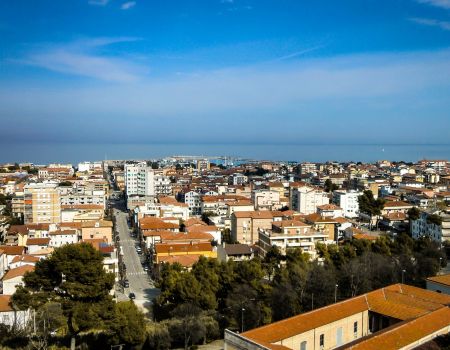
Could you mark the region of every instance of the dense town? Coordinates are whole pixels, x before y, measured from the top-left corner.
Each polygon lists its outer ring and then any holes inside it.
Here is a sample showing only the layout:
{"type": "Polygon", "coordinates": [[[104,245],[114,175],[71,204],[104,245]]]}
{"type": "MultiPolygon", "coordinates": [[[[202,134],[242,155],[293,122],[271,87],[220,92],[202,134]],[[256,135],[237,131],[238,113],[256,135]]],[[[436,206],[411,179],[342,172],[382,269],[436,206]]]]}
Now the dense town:
{"type": "Polygon", "coordinates": [[[421,160],[416,163],[381,161],[373,164],[328,162],[324,163],[256,161],[245,159],[175,156],[162,159],[135,161],[108,161],[39,165],[30,163],[0,164],[0,347],[11,348],[140,348],[147,349],[194,348],[198,345],[219,341],[219,349],[409,349],[449,343],[445,336],[450,326],[450,272],[447,268],[447,254],[450,250],[450,163],[446,160],[421,160]],[[82,322],[76,307],[95,316],[92,322],[82,322]],[[101,290],[89,295],[82,286],[97,284],[101,290]]]}

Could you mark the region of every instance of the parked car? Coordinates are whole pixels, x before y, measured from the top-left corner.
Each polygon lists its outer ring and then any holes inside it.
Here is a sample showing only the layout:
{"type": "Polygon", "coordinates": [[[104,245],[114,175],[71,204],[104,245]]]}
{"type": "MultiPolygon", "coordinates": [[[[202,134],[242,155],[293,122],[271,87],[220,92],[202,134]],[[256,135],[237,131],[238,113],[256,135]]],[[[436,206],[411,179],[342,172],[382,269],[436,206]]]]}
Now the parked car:
{"type": "Polygon", "coordinates": [[[135,295],[132,291],[129,295],[129,298],[133,300],[134,299],[137,297],[135,295]]]}
{"type": "Polygon", "coordinates": [[[129,288],[129,281],[128,280],[124,280],[123,282],[123,286],[126,288],[129,288]]]}

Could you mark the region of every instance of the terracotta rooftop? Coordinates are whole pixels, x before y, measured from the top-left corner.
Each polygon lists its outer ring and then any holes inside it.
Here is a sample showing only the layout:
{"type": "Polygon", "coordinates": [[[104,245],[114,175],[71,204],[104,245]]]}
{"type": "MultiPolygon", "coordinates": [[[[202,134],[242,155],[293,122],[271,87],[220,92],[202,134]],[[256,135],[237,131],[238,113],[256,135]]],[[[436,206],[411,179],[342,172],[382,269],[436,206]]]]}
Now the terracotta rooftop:
{"type": "Polygon", "coordinates": [[[23,276],[26,272],[29,272],[34,271],[35,267],[31,265],[24,265],[19,267],[18,267],[10,270],[5,273],[7,274],[4,275],[2,280],[5,281],[19,276],[23,276]]]}
{"type": "Polygon", "coordinates": [[[30,255],[20,255],[13,257],[12,263],[22,262],[26,262],[35,263],[39,261],[40,259],[37,257],[30,255]]]}
{"type": "Polygon", "coordinates": [[[273,219],[274,215],[271,211],[237,211],[239,212],[235,212],[231,215],[235,215],[236,218],[244,218],[263,219],[273,219]]]}
{"type": "Polygon", "coordinates": [[[141,230],[161,230],[178,229],[180,225],[174,223],[166,222],[158,218],[152,217],[144,217],[139,220],[139,223],[141,230]]]}
{"type": "Polygon", "coordinates": [[[212,251],[212,247],[210,243],[194,243],[193,244],[187,243],[158,243],[155,244],[155,249],[157,254],[166,253],[186,253],[193,252],[208,251],[212,251]]]}
{"type": "Polygon", "coordinates": [[[342,208],[334,204],[326,204],[316,207],[321,210],[342,210],[342,208]]]}
{"type": "Polygon", "coordinates": [[[450,274],[446,274],[444,275],[440,275],[433,277],[426,278],[428,279],[426,280],[433,282],[448,286],[450,286],[450,274]]]}
{"type": "Polygon", "coordinates": [[[187,227],[194,225],[208,225],[205,222],[197,218],[188,218],[184,223],[186,228],[187,227]]]}
{"type": "Polygon", "coordinates": [[[9,304],[11,296],[9,295],[0,295],[0,312],[6,312],[13,311],[12,307],[9,304]]]}
{"type": "Polygon", "coordinates": [[[25,249],[25,247],[23,246],[0,246],[0,249],[7,255],[21,255],[24,253],[25,249]]]}
{"type": "MultiPolygon", "coordinates": [[[[355,314],[368,310],[400,320],[410,320],[409,324],[414,325],[416,321],[425,317],[430,323],[435,318],[437,319],[436,330],[443,328],[443,319],[446,315],[445,326],[450,326],[450,312],[447,306],[450,302],[450,295],[442,294],[403,284],[395,284],[384,288],[312,311],[245,332],[241,335],[261,344],[278,342],[321,326],[329,324],[355,314]]],[[[396,349],[400,347],[387,347],[379,345],[373,349],[396,349]]],[[[372,349],[367,347],[358,347],[358,349],[372,349]]],[[[374,333],[375,338],[379,333],[374,333]]]]}
{"type": "Polygon", "coordinates": [[[167,256],[162,256],[158,258],[159,262],[162,263],[178,263],[183,266],[186,267],[190,267],[199,260],[200,255],[196,254],[191,254],[193,255],[187,255],[167,256]]]}
{"type": "Polygon", "coordinates": [[[403,201],[389,201],[384,204],[384,209],[392,208],[405,207],[412,207],[412,205],[403,201]]]}
{"type": "Polygon", "coordinates": [[[50,241],[50,238],[28,238],[26,244],[27,246],[34,245],[48,245],[50,241]]]}
{"type": "Polygon", "coordinates": [[[448,332],[450,316],[450,308],[445,307],[424,315],[415,319],[395,325],[386,330],[372,334],[374,335],[363,338],[356,342],[348,344],[339,349],[346,349],[377,350],[381,349],[386,350],[392,350],[405,348],[413,343],[433,334],[440,331],[442,335],[448,332]]]}

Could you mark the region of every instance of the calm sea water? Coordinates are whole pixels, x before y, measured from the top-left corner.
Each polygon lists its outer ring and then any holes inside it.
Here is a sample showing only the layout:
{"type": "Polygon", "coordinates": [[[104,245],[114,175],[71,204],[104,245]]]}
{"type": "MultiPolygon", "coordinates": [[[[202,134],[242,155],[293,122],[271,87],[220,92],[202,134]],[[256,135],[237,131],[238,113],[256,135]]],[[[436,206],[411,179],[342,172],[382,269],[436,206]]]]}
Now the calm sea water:
{"type": "Polygon", "coordinates": [[[393,160],[416,161],[422,159],[450,159],[450,145],[323,145],[268,145],[190,144],[84,144],[41,143],[35,144],[0,145],[0,162],[32,162],[38,164],[43,164],[51,162],[64,162],[77,163],[81,161],[112,159],[149,159],[175,155],[229,156],[263,160],[274,160],[311,161],[322,162],[331,160],[340,161],[353,161],[372,162],[383,159],[393,160]]]}

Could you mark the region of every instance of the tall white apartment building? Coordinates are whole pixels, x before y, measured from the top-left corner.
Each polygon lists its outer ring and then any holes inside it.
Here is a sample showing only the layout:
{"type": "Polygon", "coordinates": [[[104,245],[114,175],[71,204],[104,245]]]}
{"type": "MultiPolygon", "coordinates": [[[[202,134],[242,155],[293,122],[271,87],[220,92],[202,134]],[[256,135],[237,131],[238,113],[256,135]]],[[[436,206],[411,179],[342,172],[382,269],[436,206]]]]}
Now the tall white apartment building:
{"type": "Polygon", "coordinates": [[[353,191],[337,190],[339,191],[334,191],[333,196],[333,202],[337,205],[342,208],[345,217],[352,218],[358,217],[359,205],[358,198],[362,193],[357,191],[353,191]]]}
{"type": "Polygon", "coordinates": [[[81,172],[88,172],[96,170],[102,170],[102,162],[80,162],[82,163],[78,163],[78,171],[81,172]]]}
{"type": "Polygon", "coordinates": [[[171,183],[169,178],[161,174],[150,167],[144,162],[140,163],[134,164],[125,164],[124,171],[125,183],[127,196],[136,196],[134,195],[143,196],[171,195],[171,183]]]}
{"type": "Polygon", "coordinates": [[[329,204],[329,198],[327,193],[319,189],[313,187],[307,186],[302,186],[297,188],[292,189],[291,202],[291,209],[307,215],[315,213],[318,206],[329,204]]]}

